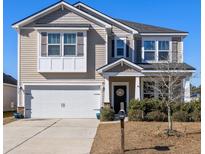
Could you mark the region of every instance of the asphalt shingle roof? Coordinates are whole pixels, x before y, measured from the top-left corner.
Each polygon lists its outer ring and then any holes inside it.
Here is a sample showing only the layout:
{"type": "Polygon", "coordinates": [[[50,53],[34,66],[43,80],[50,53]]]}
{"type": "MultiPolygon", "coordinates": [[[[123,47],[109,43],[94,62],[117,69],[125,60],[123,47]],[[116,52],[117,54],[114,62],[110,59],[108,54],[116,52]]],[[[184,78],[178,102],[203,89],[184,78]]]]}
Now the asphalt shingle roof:
{"type": "Polygon", "coordinates": [[[3,83],[14,84],[12,85],[17,85],[17,80],[11,76],[4,73],[3,74],[3,83]]]}
{"type": "Polygon", "coordinates": [[[170,64],[166,63],[136,63],[137,65],[141,67],[145,70],[168,70],[166,69],[175,70],[195,70],[195,68],[185,63],[168,63],[170,64]]]}
{"type": "Polygon", "coordinates": [[[174,30],[174,29],[167,28],[156,26],[146,24],[135,22],[125,20],[119,19],[114,19],[136,30],[141,33],[186,33],[188,32],[178,30],[174,30]]]}

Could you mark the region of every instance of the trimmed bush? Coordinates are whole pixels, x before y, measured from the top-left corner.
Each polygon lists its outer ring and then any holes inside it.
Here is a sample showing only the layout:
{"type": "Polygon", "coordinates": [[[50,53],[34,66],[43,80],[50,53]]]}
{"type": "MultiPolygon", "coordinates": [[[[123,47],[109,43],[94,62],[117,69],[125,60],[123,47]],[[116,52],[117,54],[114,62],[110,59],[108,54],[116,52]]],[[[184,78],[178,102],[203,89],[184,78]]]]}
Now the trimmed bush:
{"type": "MultiPolygon", "coordinates": [[[[138,100],[132,99],[129,104],[128,116],[129,120],[134,121],[167,121],[167,115],[168,109],[166,103],[156,99],[150,99],[138,100]]],[[[171,115],[173,115],[173,120],[176,121],[186,122],[191,121],[200,121],[201,119],[201,102],[199,101],[193,101],[188,103],[176,102],[171,103],[171,115]]]]}
{"type": "Polygon", "coordinates": [[[146,120],[149,121],[167,121],[167,115],[165,113],[158,111],[151,111],[153,112],[149,112],[146,116],[146,120]]]}
{"type": "Polygon", "coordinates": [[[184,111],[178,111],[172,114],[174,115],[172,117],[174,121],[182,122],[186,122],[190,121],[190,118],[188,113],[184,111]]]}
{"type": "Polygon", "coordinates": [[[140,121],[144,120],[144,112],[141,110],[137,110],[131,109],[130,111],[129,109],[128,116],[128,120],[133,121],[140,121]]]}
{"type": "Polygon", "coordinates": [[[189,121],[198,122],[202,121],[201,120],[201,112],[199,111],[195,111],[189,114],[189,121]]]}
{"type": "Polygon", "coordinates": [[[114,116],[115,114],[114,110],[108,107],[103,107],[105,108],[101,108],[100,115],[100,120],[103,121],[113,121],[114,120],[114,116]]]}

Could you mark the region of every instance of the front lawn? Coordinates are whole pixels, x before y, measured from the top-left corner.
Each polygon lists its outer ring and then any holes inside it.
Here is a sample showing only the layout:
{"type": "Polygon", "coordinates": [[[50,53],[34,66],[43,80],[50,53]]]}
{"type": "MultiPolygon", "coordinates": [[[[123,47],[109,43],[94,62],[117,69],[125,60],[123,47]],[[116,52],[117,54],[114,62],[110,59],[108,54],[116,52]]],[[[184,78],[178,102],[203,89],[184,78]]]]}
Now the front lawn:
{"type": "MultiPolygon", "coordinates": [[[[181,137],[173,136],[168,137],[162,133],[167,127],[168,122],[125,122],[125,148],[126,154],[148,154],[169,153],[178,154],[182,153],[189,154],[199,154],[200,150],[201,144],[200,145],[201,137],[200,139],[201,133],[200,122],[173,122],[173,128],[181,133],[181,137]]],[[[91,154],[119,154],[120,148],[120,123],[116,123],[104,124],[101,123],[98,128],[96,136],[91,150],[91,154]]]]}

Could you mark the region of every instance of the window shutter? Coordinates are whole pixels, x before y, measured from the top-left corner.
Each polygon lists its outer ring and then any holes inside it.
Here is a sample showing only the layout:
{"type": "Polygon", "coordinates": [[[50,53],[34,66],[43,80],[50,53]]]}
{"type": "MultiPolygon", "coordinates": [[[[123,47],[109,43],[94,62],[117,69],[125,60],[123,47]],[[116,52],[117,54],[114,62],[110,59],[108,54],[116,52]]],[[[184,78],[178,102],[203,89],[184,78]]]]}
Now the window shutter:
{"type": "Polygon", "coordinates": [[[43,57],[47,56],[47,33],[45,32],[41,32],[41,56],[43,57]]]}
{"type": "Polygon", "coordinates": [[[130,45],[130,41],[128,40],[126,40],[126,57],[129,57],[129,53],[130,45]]]}
{"type": "Polygon", "coordinates": [[[112,52],[111,56],[114,57],[114,56],[115,50],[114,52],[115,48],[115,41],[116,40],[112,39],[112,52]]]}
{"type": "Polygon", "coordinates": [[[84,56],[84,37],[83,32],[78,32],[77,35],[77,56],[84,56]]]}
{"type": "Polygon", "coordinates": [[[136,55],[137,63],[141,63],[142,61],[142,57],[141,59],[142,53],[141,49],[142,47],[142,40],[141,39],[137,39],[136,44],[136,55]]]}

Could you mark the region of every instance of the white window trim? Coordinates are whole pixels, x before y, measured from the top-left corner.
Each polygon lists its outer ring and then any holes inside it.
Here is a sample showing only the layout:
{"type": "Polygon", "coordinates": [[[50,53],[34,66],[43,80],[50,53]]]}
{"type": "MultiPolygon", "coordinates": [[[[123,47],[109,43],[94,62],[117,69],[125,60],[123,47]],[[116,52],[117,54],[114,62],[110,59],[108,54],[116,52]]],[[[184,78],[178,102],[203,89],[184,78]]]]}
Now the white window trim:
{"type": "Polygon", "coordinates": [[[114,45],[115,49],[114,52],[115,50],[115,56],[113,57],[118,58],[124,58],[122,57],[126,58],[126,41],[127,41],[126,37],[115,37],[115,47],[114,45]],[[124,52],[123,56],[118,56],[117,53],[117,40],[123,40],[124,42],[124,52]]]}
{"type": "MultiPolygon", "coordinates": [[[[169,60],[171,63],[172,59],[172,44],[171,37],[143,37],[142,40],[142,46],[141,51],[142,49],[142,54],[141,59],[142,57],[142,62],[157,63],[162,63],[167,62],[167,60],[159,60],[158,55],[159,55],[158,42],[161,41],[169,41],[169,48],[168,53],[169,51],[169,57],[168,62],[169,60]],[[144,58],[144,54],[146,51],[144,49],[144,41],[155,41],[155,50],[152,51],[155,51],[155,60],[145,60],[144,58]]],[[[149,51],[151,51],[150,49],[149,51]]]]}
{"type": "MultiPolygon", "coordinates": [[[[39,36],[37,40],[38,46],[38,56],[41,58],[60,58],[58,57],[67,58],[65,57],[70,58],[68,57],[72,58],[76,58],[78,57],[77,54],[77,34],[78,32],[82,32],[84,37],[84,54],[83,58],[85,56],[86,58],[87,54],[87,31],[60,31],[62,30],[57,31],[49,30],[50,31],[46,30],[48,31],[42,30],[38,30],[40,31],[37,31],[39,36]],[[42,56],[41,55],[41,32],[46,32],[48,37],[48,35],[49,34],[61,33],[60,34],[60,56],[48,56],[48,38],[47,39],[47,50],[46,57],[42,56]],[[66,56],[64,56],[64,34],[68,34],[66,33],[76,34],[76,55],[66,56]]],[[[54,45],[56,45],[55,43],[54,45]]]]}
{"type": "Polygon", "coordinates": [[[62,34],[62,57],[77,57],[77,46],[78,42],[77,41],[77,32],[66,32],[62,34]],[[75,34],[76,36],[76,43],[72,44],[65,44],[64,41],[64,34],[75,34]],[[75,55],[64,55],[64,46],[67,45],[75,45],[75,55]]]}
{"type": "Polygon", "coordinates": [[[46,56],[49,57],[61,57],[62,55],[62,45],[61,40],[62,42],[61,33],[59,32],[48,32],[47,35],[47,47],[46,56]],[[60,48],[59,55],[55,55],[51,56],[53,55],[49,56],[48,51],[48,49],[49,45],[60,45],[60,48]],[[49,43],[48,40],[49,42],[48,35],[51,34],[60,34],[60,43],[58,44],[49,44],[49,43]]]}

